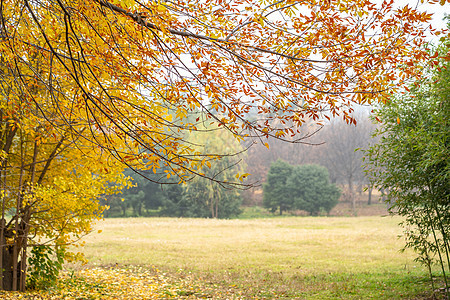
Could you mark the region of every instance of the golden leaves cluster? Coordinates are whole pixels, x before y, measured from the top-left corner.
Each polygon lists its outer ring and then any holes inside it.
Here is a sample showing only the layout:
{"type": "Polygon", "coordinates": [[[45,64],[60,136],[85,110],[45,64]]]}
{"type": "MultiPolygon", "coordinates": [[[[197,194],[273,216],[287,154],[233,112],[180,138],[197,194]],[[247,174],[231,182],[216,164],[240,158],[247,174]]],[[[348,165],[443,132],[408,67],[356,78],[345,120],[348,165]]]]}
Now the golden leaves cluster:
{"type": "MultiPolygon", "coordinates": [[[[191,113],[201,110],[211,119],[226,116],[222,125],[236,135],[275,136],[279,138],[297,133],[297,129],[307,119],[322,120],[341,113],[350,122],[353,105],[383,101],[389,92],[408,79],[420,73],[420,63],[428,57],[422,46],[430,15],[409,7],[395,8],[392,2],[384,1],[380,6],[367,0],[351,1],[253,1],[247,0],[231,1],[211,0],[205,1],[149,2],[144,5],[132,0],[97,1],[75,0],[65,2],[6,0],[4,12],[8,35],[0,44],[5,62],[10,65],[19,64],[21,70],[29,69],[28,76],[46,89],[45,101],[34,99],[42,108],[50,101],[75,131],[81,132],[90,141],[110,152],[118,159],[137,165],[145,161],[148,169],[158,169],[161,162],[170,165],[174,175],[195,173],[195,168],[187,154],[191,149],[182,141],[186,133],[195,129],[195,123],[188,118],[191,113]],[[260,120],[281,120],[291,125],[281,129],[273,127],[273,122],[246,122],[249,113],[257,114],[260,120]],[[37,55],[41,61],[39,68],[30,68],[29,63],[37,55]]],[[[32,93],[30,86],[25,93],[32,93]]]]}
{"type": "Polygon", "coordinates": [[[30,291],[26,293],[8,292],[0,291],[0,298],[9,300],[24,299],[107,299],[203,299],[226,299],[230,298],[237,299],[246,299],[235,285],[222,287],[215,284],[207,283],[206,279],[197,278],[191,274],[180,270],[179,274],[169,274],[161,271],[154,267],[130,267],[98,268],[93,267],[75,271],[66,271],[60,276],[57,287],[48,291],[30,291]]]}

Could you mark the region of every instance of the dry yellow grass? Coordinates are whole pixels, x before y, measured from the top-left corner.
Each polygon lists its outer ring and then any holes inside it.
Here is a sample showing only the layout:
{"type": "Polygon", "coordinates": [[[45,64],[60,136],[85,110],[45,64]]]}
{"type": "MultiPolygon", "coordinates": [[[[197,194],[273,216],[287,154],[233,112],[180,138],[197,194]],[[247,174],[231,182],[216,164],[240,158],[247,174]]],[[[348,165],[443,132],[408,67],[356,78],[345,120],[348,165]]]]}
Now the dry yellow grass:
{"type": "MultiPolygon", "coordinates": [[[[402,293],[412,289],[409,283],[426,278],[421,268],[413,260],[414,256],[411,252],[399,253],[404,241],[398,238],[402,231],[398,225],[399,217],[338,217],[334,218],[318,217],[293,217],[245,220],[185,219],[161,218],[108,219],[97,224],[95,229],[103,231],[87,236],[84,251],[91,265],[127,265],[156,266],[173,274],[195,274],[199,280],[230,286],[238,286],[249,294],[264,298],[269,295],[292,295],[287,297],[313,298],[320,294],[322,298],[333,298],[347,290],[355,289],[356,297],[381,297],[402,299],[402,293]],[[386,284],[386,280],[394,282],[386,284]]],[[[410,291],[416,296],[419,291],[410,291]]],[[[423,284],[418,290],[425,290],[423,284]]]]}
{"type": "Polygon", "coordinates": [[[389,217],[332,218],[317,218],[293,217],[288,218],[241,220],[187,219],[161,218],[108,219],[97,224],[96,228],[103,231],[86,237],[86,246],[84,250],[91,263],[104,264],[151,264],[177,268],[185,268],[201,270],[226,269],[245,269],[256,267],[277,271],[295,268],[296,272],[333,271],[361,271],[374,266],[384,265],[388,269],[412,265],[410,254],[398,253],[404,242],[396,237],[402,232],[397,225],[400,219],[389,217]]]}

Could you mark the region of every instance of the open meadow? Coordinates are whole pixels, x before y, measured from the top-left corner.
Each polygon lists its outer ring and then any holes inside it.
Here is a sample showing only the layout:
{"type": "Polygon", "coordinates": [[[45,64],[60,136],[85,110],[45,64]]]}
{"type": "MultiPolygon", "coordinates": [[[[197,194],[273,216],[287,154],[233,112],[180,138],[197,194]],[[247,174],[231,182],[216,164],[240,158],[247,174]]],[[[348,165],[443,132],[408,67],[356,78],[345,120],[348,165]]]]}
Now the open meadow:
{"type": "Polygon", "coordinates": [[[189,295],[193,298],[248,298],[269,299],[273,298],[298,299],[421,299],[431,295],[429,282],[424,269],[413,261],[414,254],[408,251],[404,253],[398,252],[405,242],[397,237],[403,230],[397,225],[400,218],[373,216],[369,217],[294,217],[238,220],[155,218],[108,219],[97,224],[96,229],[102,232],[88,235],[84,251],[89,261],[88,267],[125,268],[139,266],[144,269],[162,273],[173,281],[188,280],[191,287],[184,286],[175,296],[189,295]],[[193,281],[199,287],[193,288],[193,281]],[[210,290],[205,294],[204,289],[210,290]]]}
{"type": "MultiPolygon", "coordinates": [[[[342,217],[291,217],[221,220],[213,219],[141,218],[107,219],[96,224],[95,232],[85,238],[86,244],[81,250],[89,261],[86,265],[69,264],[61,274],[57,286],[44,291],[30,291],[25,294],[10,292],[0,292],[1,299],[190,299],[431,299],[433,295],[429,278],[424,268],[413,261],[414,255],[411,251],[399,252],[405,242],[399,236],[403,230],[397,225],[401,218],[388,216],[342,217]]],[[[436,299],[445,299],[438,294],[436,299]]]]}

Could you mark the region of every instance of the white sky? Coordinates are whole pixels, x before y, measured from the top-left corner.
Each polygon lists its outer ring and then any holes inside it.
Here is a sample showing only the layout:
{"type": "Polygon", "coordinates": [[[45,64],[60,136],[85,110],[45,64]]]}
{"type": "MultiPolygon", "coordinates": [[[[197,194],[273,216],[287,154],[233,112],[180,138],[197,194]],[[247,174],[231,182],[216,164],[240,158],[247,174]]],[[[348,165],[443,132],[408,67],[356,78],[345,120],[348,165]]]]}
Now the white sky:
{"type": "MultiPolygon", "coordinates": [[[[437,4],[421,3],[420,0],[394,0],[394,7],[402,7],[408,4],[409,6],[413,7],[417,6],[420,11],[426,11],[429,13],[433,13],[432,21],[431,22],[431,26],[435,29],[441,29],[446,28],[446,22],[443,21],[444,16],[450,14],[450,3],[447,1],[442,7],[438,2],[437,4]]],[[[435,36],[432,40],[437,42],[438,39],[435,36]]],[[[383,0],[377,0],[381,3],[383,0]]]]}

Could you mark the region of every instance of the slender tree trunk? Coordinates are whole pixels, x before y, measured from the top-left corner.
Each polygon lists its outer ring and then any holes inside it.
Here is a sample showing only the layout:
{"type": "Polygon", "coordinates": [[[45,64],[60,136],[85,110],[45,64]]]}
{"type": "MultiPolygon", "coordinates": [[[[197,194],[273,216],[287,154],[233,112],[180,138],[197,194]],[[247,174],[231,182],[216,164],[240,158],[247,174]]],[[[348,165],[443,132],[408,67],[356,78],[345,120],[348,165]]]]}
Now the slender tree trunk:
{"type": "MultiPolygon", "coordinates": [[[[9,265],[8,267],[5,260],[6,258],[7,249],[6,240],[6,231],[5,208],[5,198],[2,192],[2,211],[0,223],[1,223],[0,234],[0,288],[5,289],[5,276],[7,269],[9,272],[9,265]]],[[[5,121],[5,127],[3,135],[2,133],[1,145],[1,149],[4,153],[8,155],[14,138],[17,132],[18,127],[10,125],[5,121]]],[[[1,179],[1,190],[6,193],[7,172],[6,174],[8,156],[2,162],[2,167],[0,171],[1,179]]]]}
{"type": "Polygon", "coordinates": [[[19,183],[17,193],[16,212],[16,216],[14,228],[14,238],[12,262],[12,268],[13,272],[12,277],[12,291],[18,291],[18,263],[19,253],[22,252],[21,245],[22,245],[20,229],[21,222],[21,217],[22,203],[24,188],[24,164],[25,156],[23,136],[21,133],[20,138],[20,146],[21,164],[19,176],[19,183]]]}
{"type": "Polygon", "coordinates": [[[214,194],[215,196],[215,218],[218,218],[219,205],[220,201],[220,196],[219,192],[215,190],[214,194]]]}
{"type": "Polygon", "coordinates": [[[356,198],[353,192],[353,183],[352,176],[349,176],[348,181],[348,187],[349,195],[349,199],[352,204],[352,210],[354,215],[356,215],[357,214],[356,209],[356,198]]]}
{"type": "Polygon", "coordinates": [[[210,199],[210,206],[211,218],[214,218],[214,200],[212,199],[210,199]]]}
{"type": "Polygon", "coordinates": [[[137,213],[140,218],[142,215],[142,204],[140,201],[137,207],[137,213]]]}
{"type": "Polygon", "coordinates": [[[368,205],[371,205],[372,201],[372,186],[369,186],[368,191],[368,205]]]}
{"type": "Polygon", "coordinates": [[[442,256],[440,246],[439,248],[439,243],[438,239],[436,235],[436,231],[434,225],[434,223],[431,217],[429,212],[428,211],[428,216],[430,221],[429,223],[431,227],[434,240],[436,246],[436,251],[438,255],[439,259],[439,264],[441,267],[442,272],[444,280],[445,288],[445,290],[447,294],[447,299],[449,299],[450,293],[450,291],[448,289],[450,285],[449,285],[445,268],[445,264],[442,256]]]}
{"type": "MultiPolygon", "coordinates": [[[[4,236],[5,232],[6,221],[4,218],[4,209],[2,211],[2,217],[0,221],[0,227],[1,225],[0,234],[0,288],[4,289],[4,276],[5,272],[3,271],[4,269],[4,252],[6,248],[6,241],[4,236]]],[[[4,200],[2,197],[2,207],[4,208],[4,200]]]]}
{"type": "Polygon", "coordinates": [[[122,202],[120,206],[122,210],[122,217],[126,217],[126,209],[127,207],[125,206],[127,205],[122,202]]]}
{"type": "Polygon", "coordinates": [[[32,207],[27,207],[24,219],[24,223],[25,229],[24,227],[23,241],[23,245],[22,249],[23,249],[21,260],[22,260],[21,272],[20,285],[20,289],[21,291],[25,291],[26,286],[27,264],[27,256],[28,238],[30,227],[29,223],[31,219],[32,211],[31,212],[32,207]]]}
{"type": "Polygon", "coordinates": [[[385,202],[386,198],[385,200],[385,192],[383,188],[380,189],[381,197],[381,201],[384,202],[385,202]]]}
{"type": "Polygon", "coordinates": [[[218,199],[216,199],[215,208],[215,218],[218,218],[218,213],[219,203],[218,199]]]}

